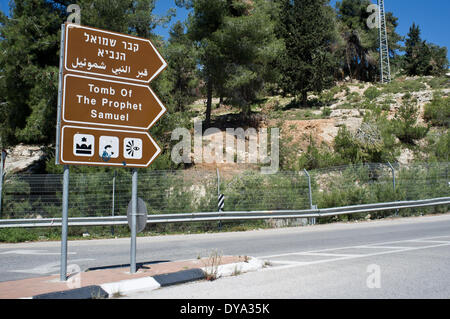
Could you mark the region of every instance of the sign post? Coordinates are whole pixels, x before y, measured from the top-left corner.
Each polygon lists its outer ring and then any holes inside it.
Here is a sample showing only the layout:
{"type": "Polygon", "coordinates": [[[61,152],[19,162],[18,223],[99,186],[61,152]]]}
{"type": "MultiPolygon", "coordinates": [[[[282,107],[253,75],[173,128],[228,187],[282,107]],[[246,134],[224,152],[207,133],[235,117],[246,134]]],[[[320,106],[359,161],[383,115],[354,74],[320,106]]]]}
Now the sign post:
{"type": "Polygon", "coordinates": [[[147,132],[167,110],[149,86],[150,82],[168,66],[150,40],[109,31],[68,23],[62,26],[60,64],[56,151],[56,164],[64,165],[64,186],[63,201],[63,217],[61,259],[61,280],[66,280],[67,252],[67,221],[69,172],[68,165],[80,165],[122,167],[132,167],[132,203],[130,273],[136,272],[136,229],[138,168],[147,168],[161,152],[161,148],[147,132]]]}
{"type": "Polygon", "coordinates": [[[136,270],[136,239],[137,233],[136,229],[137,201],[138,176],[137,169],[134,168],[132,174],[132,203],[131,226],[131,239],[130,262],[130,272],[135,274],[136,270]]]}
{"type": "Polygon", "coordinates": [[[4,169],[7,153],[6,151],[2,149],[1,151],[0,158],[0,219],[2,216],[2,195],[3,189],[4,173],[4,169]]]}
{"type": "Polygon", "coordinates": [[[67,281],[67,245],[68,223],[68,208],[69,186],[69,166],[65,165],[64,167],[63,182],[63,189],[62,212],[62,224],[61,247],[61,262],[60,281],[67,281]]]}

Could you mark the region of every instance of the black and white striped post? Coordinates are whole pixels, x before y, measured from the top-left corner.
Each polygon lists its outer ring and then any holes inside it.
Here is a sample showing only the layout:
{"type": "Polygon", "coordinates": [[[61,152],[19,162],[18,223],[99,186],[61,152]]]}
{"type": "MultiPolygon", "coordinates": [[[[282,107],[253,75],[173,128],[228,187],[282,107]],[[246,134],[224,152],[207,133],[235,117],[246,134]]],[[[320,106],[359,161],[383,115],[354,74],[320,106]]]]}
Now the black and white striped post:
{"type": "MultiPolygon", "coordinates": [[[[220,169],[216,168],[217,176],[217,182],[218,200],[218,212],[222,212],[223,211],[224,203],[224,195],[220,193],[220,175],[219,170],[220,169]]],[[[220,219],[219,222],[218,228],[219,226],[219,231],[221,231],[222,226],[221,221],[220,219]]]]}
{"type": "Polygon", "coordinates": [[[218,211],[221,212],[223,211],[224,205],[224,201],[225,197],[224,194],[219,194],[218,199],[218,211]]]}
{"type": "MultiPolygon", "coordinates": [[[[218,197],[218,212],[222,212],[224,207],[224,202],[225,196],[223,194],[219,194],[218,197]]],[[[220,219],[219,221],[219,230],[220,232],[222,228],[222,224],[220,219]]]]}

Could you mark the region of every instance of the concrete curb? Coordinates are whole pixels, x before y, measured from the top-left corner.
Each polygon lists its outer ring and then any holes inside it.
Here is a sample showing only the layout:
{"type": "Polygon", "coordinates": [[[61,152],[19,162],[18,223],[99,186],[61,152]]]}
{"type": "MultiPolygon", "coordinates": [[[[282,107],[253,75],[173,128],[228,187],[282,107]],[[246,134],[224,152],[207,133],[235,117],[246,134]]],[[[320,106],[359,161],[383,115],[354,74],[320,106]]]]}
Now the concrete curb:
{"type": "MultiPolygon", "coordinates": [[[[32,299],[102,299],[120,296],[123,294],[141,290],[150,291],[163,287],[206,279],[206,273],[213,270],[209,267],[203,268],[196,268],[170,273],[134,279],[108,283],[69,290],[49,293],[33,296],[32,299]]],[[[249,258],[248,262],[243,262],[221,265],[215,268],[218,278],[241,274],[246,272],[255,271],[264,267],[264,262],[255,258],[249,258]]]]}
{"type": "Polygon", "coordinates": [[[204,271],[201,269],[196,268],[167,274],[157,275],[153,277],[160,285],[162,287],[194,281],[205,279],[206,276],[204,271]]]}
{"type": "MultiPolygon", "coordinates": [[[[218,267],[217,276],[218,278],[236,275],[249,272],[256,271],[265,267],[265,261],[250,257],[247,262],[243,262],[221,265],[218,267]]],[[[205,268],[203,268],[204,271],[209,271],[205,268]]]]}
{"type": "Polygon", "coordinates": [[[70,290],[66,291],[62,291],[49,293],[33,296],[32,299],[103,299],[108,297],[108,293],[99,286],[93,285],[94,286],[89,286],[70,290]]]}

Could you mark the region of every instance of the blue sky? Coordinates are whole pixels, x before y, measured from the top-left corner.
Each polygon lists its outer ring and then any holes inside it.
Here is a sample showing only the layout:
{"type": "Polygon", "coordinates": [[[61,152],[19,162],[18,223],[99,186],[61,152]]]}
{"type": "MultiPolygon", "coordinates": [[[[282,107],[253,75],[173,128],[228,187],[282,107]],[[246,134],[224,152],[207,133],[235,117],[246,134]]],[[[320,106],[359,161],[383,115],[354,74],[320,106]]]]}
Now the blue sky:
{"type": "MultiPolygon", "coordinates": [[[[411,25],[414,22],[420,26],[422,38],[426,41],[450,48],[450,37],[448,33],[450,30],[450,20],[449,16],[450,10],[450,0],[385,0],[385,6],[387,11],[393,12],[395,16],[399,18],[399,25],[397,29],[398,33],[403,36],[407,34],[411,25]]],[[[166,38],[168,37],[170,25],[177,21],[180,20],[184,21],[188,15],[188,11],[184,9],[175,7],[175,0],[158,0],[156,5],[155,14],[159,15],[163,15],[171,8],[176,8],[177,12],[177,16],[172,20],[171,24],[166,28],[158,27],[154,32],[166,38]]],[[[0,9],[4,12],[9,12],[8,6],[9,0],[0,0],[0,9]]],[[[331,0],[333,6],[337,0],[331,0]]],[[[377,1],[371,0],[375,3],[377,1]]]]}

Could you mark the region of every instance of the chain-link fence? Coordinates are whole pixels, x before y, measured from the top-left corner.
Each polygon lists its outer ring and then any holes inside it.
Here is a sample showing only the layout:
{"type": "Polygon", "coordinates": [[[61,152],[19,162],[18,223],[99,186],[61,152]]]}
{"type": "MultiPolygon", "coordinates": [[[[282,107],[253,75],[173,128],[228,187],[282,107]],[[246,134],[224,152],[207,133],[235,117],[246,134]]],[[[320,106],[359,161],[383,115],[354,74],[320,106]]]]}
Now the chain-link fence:
{"type": "MultiPolygon", "coordinates": [[[[215,171],[184,170],[180,171],[139,171],[138,194],[147,204],[149,214],[187,213],[194,212],[213,212],[218,210],[218,193],[225,195],[224,211],[240,211],[306,209],[310,209],[310,194],[312,203],[320,208],[324,208],[396,201],[426,199],[450,196],[450,178],[449,173],[450,163],[417,164],[411,165],[369,163],[314,170],[308,172],[311,178],[311,193],[309,188],[307,174],[303,172],[281,172],[271,175],[265,175],[257,171],[247,171],[236,174],[219,174],[215,171]]],[[[131,171],[123,170],[117,172],[105,172],[93,174],[70,173],[69,210],[69,217],[83,217],[125,215],[131,196],[131,171]]],[[[34,175],[15,174],[6,177],[3,186],[2,218],[48,218],[61,216],[62,184],[62,175],[34,175]]]]}

